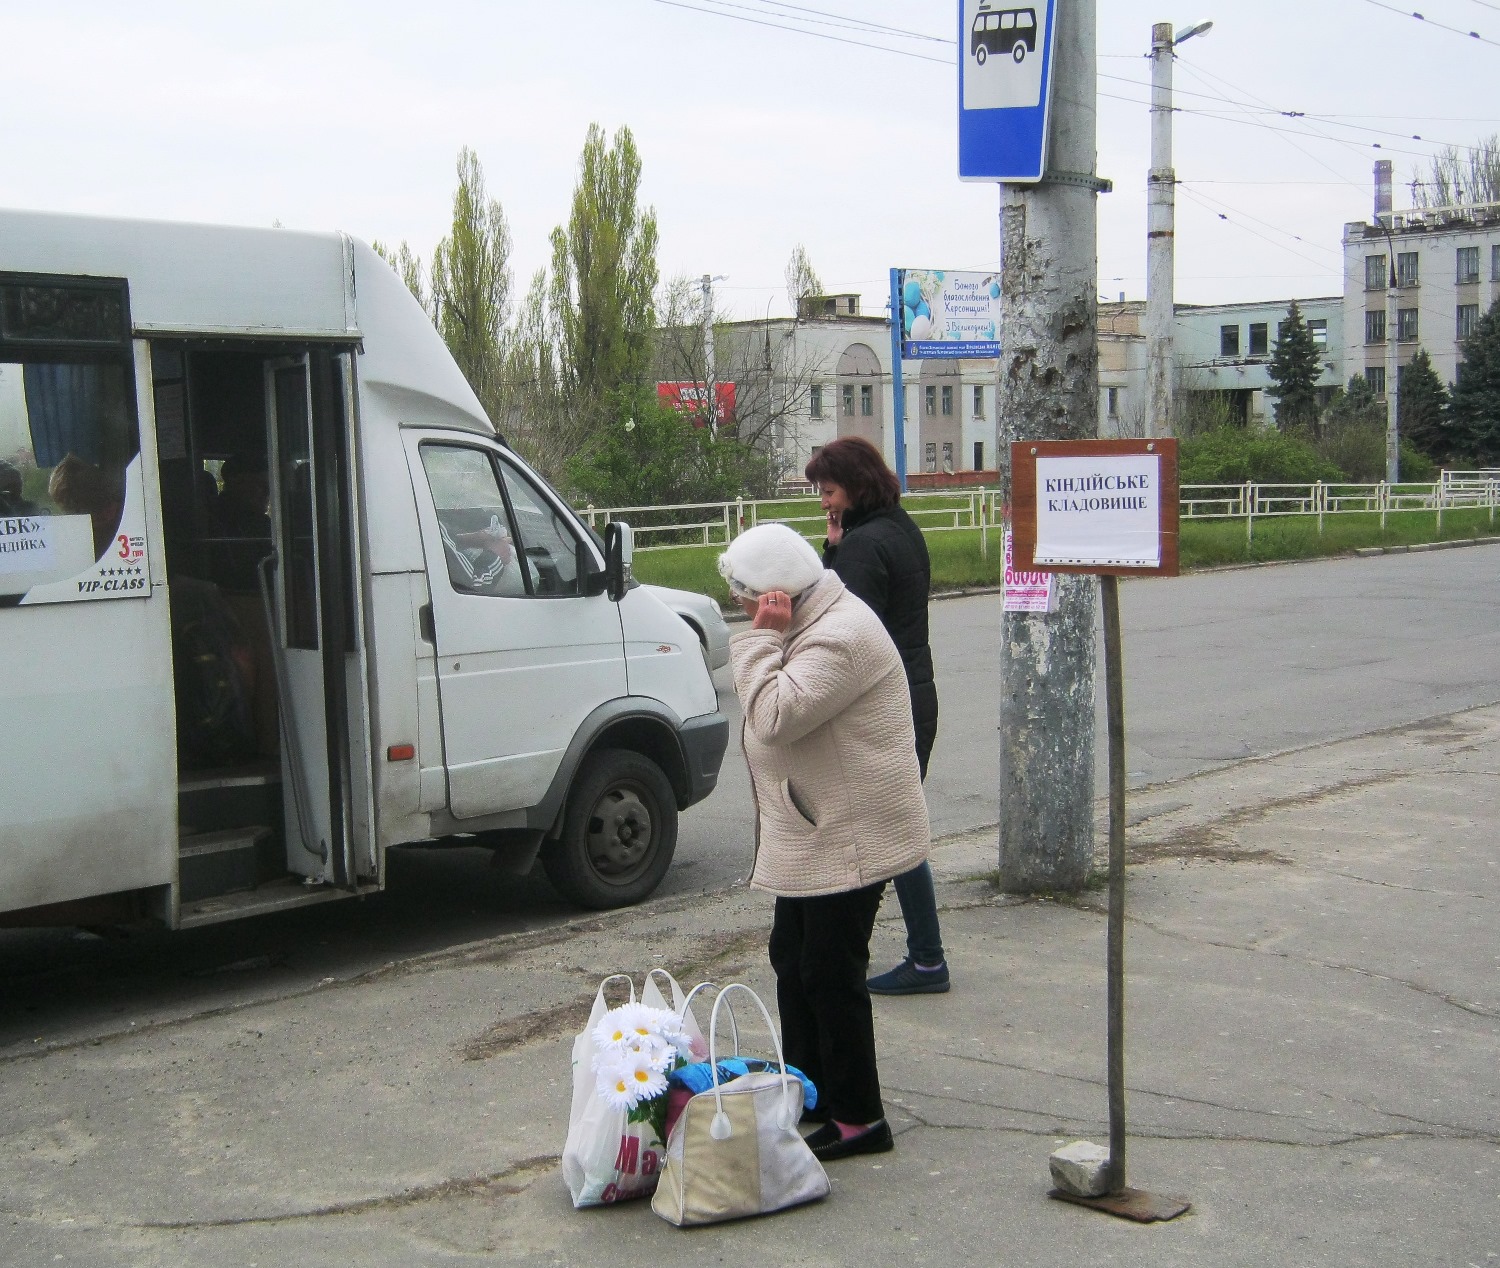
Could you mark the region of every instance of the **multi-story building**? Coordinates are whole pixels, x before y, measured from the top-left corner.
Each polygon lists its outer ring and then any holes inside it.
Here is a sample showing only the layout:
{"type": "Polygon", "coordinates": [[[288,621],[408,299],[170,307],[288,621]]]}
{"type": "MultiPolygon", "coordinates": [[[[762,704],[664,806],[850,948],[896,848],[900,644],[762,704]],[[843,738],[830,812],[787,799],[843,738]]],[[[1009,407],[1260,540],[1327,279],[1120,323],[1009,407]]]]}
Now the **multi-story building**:
{"type": "MultiPolygon", "coordinates": [[[[715,328],[716,376],[724,381],[734,379],[741,433],[755,435],[776,454],[785,477],[796,478],[817,448],[840,436],[860,435],[874,442],[895,466],[891,331],[887,315],[864,316],[857,295],[814,296],[801,302],[799,317],[722,323],[715,328]]],[[[992,360],[949,359],[902,362],[907,471],[932,476],[996,469],[996,363],[992,360]]],[[[663,378],[697,377],[702,370],[662,367],[663,378]]]]}
{"type": "Polygon", "coordinates": [[[1500,294],[1500,203],[1478,203],[1395,212],[1392,208],[1391,166],[1388,160],[1376,163],[1374,223],[1350,222],[1344,225],[1344,356],[1349,375],[1362,373],[1379,395],[1385,396],[1420,347],[1426,350],[1438,375],[1447,383],[1456,379],[1461,344],[1500,294]]]}
{"type": "MultiPolygon", "coordinates": [[[[1176,305],[1173,332],[1174,390],[1179,411],[1207,396],[1222,401],[1224,415],[1246,425],[1271,425],[1275,405],[1266,393],[1271,384],[1269,369],[1280,327],[1287,317],[1289,299],[1217,305],[1176,305]]],[[[1146,348],[1142,329],[1145,301],[1123,299],[1099,305],[1100,395],[1099,436],[1144,436],[1146,348]]],[[[1298,307],[1315,341],[1325,353],[1317,386],[1325,400],[1342,383],[1343,301],[1339,296],[1298,299],[1298,307]]]]}

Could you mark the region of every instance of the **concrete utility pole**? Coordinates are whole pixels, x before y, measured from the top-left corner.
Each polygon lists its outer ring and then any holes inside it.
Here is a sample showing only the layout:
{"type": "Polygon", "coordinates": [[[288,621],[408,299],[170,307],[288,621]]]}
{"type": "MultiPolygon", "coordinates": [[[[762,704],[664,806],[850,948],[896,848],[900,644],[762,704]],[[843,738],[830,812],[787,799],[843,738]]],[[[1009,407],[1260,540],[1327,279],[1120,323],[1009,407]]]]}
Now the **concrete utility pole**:
{"type": "Polygon", "coordinates": [[[702,298],[702,312],[701,317],[704,363],[704,376],[707,398],[704,403],[705,414],[709,421],[711,437],[716,437],[718,421],[718,402],[717,398],[713,311],[713,282],[726,279],[726,275],[713,275],[705,274],[701,276],[702,298]]]}
{"type": "Polygon", "coordinates": [[[1375,189],[1375,219],[1377,226],[1384,230],[1388,246],[1385,316],[1385,393],[1387,413],[1386,450],[1386,482],[1393,485],[1399,481],[1399,426],[1397,382],[1399,278],[1397,268],[1397,253],[1392,233],[1393,223],[1393,165],[1391,160],[1378,160],[1374,166],[1375,189]]]}
{"type": "Polygon", "coordinates": [[[1175,37],[1172,23],[1158,23],[1152,27],[1151,164],[1147,180],[1148,216],[1146,338],[1147,343],[1146,432],[1147,437],[1171,436],[1174,429],[1173,398],[1173,353],[1175,238],[1175,173],[1172,155],[1172,77],[1175,46],[1212,28],[1212,22],[1202,22],[1175,37]]]}
{"type": "MultiPolygon", "coordinates": [[[[998,408],[1003,498],[1010,504],[1009,441],[1038,439],[1084,440],[1096,436],[1098,392],[1097,330],[1096,25],[1094,0],[1076,0],[1062,7],[1056,38],[1048,178],[1036,186],[1002,186],[1002,359],[998,408]]],[[[1048,614],[1006,613],[1002,615],[999,829],[999,868],[1002,888],[1010,892],[1076,891],[1085,885],[1093,862],[1094,743],[1097,582],[1092,576],[1058,575],[1058,611],[1048,614]]]]}

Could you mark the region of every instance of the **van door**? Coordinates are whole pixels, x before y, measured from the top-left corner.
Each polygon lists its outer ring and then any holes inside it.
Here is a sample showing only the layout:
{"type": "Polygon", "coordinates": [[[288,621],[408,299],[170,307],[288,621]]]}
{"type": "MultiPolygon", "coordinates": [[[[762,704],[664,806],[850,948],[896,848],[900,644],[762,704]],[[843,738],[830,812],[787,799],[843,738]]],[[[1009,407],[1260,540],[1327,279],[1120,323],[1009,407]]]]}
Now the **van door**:
{"type": "Polygon", "coordinates": [[[587,574],[604,564],[548,491],[505,452],[478,439],[407,432],[408,457],[419,508],[431,595],[449,808],[455,819],[470,819],[540,804],[572,740],[589,714],[601,704],[627,694],[619,607],[604,594],[587,594],[587,574]]]}
{"type": "Polygon", "coordinates": [[[360,653],[355,542],[351,524],[351,484],[345,413],[344,361],[325,349],[267,362],[265,370],[272,457],[272,523],[276,563],[262,574],[275,614],[277,672],[282,732],[282,759],[288,870],[346,888],[373,869],[373,859],[355,841],[365,836],[365,817],[355,801],[368,786],[368,738],[358,719],[364,716],[363,700],[351,700],[351,691],[362,691],[363,673],[354,672],[360,653]]]}

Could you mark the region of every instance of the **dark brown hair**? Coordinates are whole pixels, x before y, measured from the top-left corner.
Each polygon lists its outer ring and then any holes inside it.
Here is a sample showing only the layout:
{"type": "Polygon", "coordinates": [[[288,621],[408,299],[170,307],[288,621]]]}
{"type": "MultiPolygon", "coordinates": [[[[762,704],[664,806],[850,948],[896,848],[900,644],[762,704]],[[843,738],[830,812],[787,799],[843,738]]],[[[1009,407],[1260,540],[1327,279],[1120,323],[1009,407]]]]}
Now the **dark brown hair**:
{"type": "Polygon", "coordinates": [[[865,511],[895,507],[900,499],[899,479],[886,463],[880,451],[869,441],[861,437],[849,436],[834,440],[814,453],[805,469],[805,477],[814,484],[834,483],[845,491],[854,510],[865,511]]]}

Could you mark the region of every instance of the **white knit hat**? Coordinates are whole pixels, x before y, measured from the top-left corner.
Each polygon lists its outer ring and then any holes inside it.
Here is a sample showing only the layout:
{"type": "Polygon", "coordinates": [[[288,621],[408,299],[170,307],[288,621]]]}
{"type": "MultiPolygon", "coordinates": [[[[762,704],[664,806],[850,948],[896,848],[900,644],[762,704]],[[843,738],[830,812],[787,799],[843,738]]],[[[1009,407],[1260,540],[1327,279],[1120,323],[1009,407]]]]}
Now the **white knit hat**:
{"type": "Polygon", "coordinates": [[[816,550],[797,532],[785,524],[771,523],[751,528],[733,541],[718,559],[719,571],[731,585],[752,598],[771,591],[781,591],[794,597],[816,584],[825,571],[816,550]]]}

